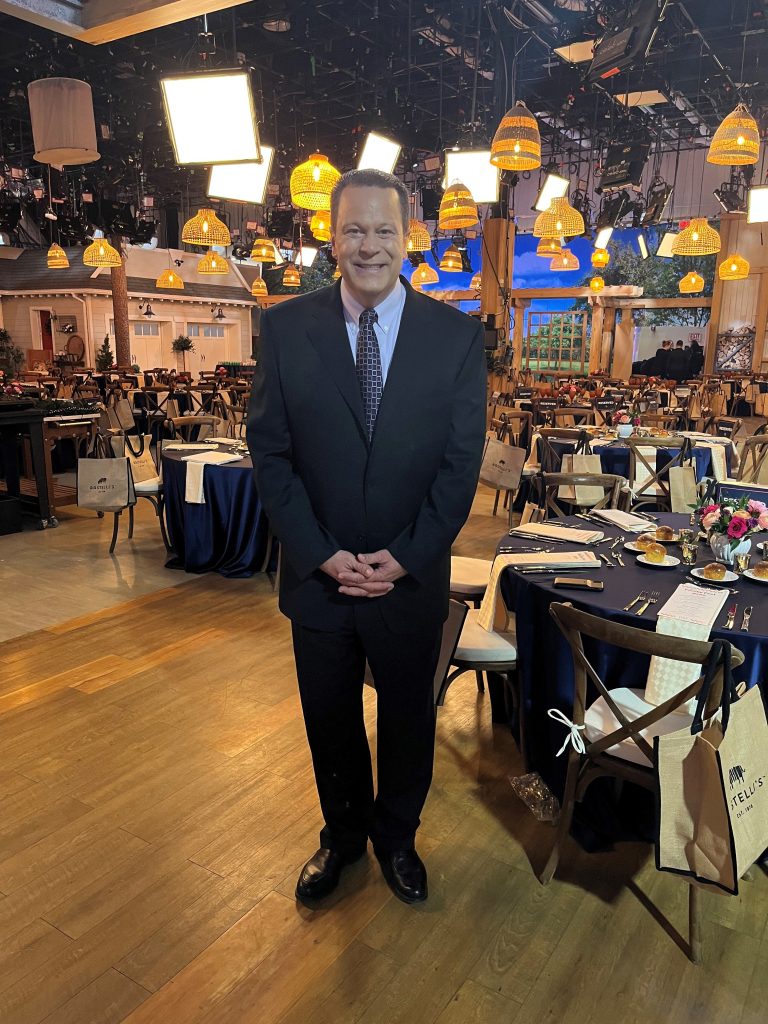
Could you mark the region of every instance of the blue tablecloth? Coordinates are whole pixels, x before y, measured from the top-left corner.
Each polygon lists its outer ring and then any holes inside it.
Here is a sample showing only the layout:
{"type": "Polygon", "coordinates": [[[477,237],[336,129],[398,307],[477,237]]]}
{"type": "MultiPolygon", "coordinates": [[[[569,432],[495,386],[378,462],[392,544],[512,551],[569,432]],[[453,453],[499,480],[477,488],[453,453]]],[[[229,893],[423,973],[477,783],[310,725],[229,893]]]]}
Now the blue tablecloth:
{"type": "Polygon", "coordinates": [[[166,514],[169,539],[175,553],[166,566],[196,573],[215,571],[227,577],[249,577],[263,569],[267,553],[268,526],[256,489],[250,458],[224,465],[209,465],[205,466],[203,482],[204,505],[185,502],[186,463],[182,461],[183,451],[164,452],[162,458],[166,514]]]}
{"type": "MultiPolygon", "coordinates": [[[[601,445],[594,448],[594,453],[600,456],[603,473],[616,474],[628,479],[630,471],[630,449],[619,442],[611,445],[601,445]]],[[[713,475],[711,452],[709,447],[696,446],[692,453],[695,464],[696,476],[697,481],[713,475]]],[[[670,448],[658,447],[656,455],[657,470],[662,470],[664,466],[678,455],[679,448],[670,448]]],[[[575,446],[572,442],[551,440],[550,444],[561,459],[564,454],[573,452],[575,446]]],[[[725,446],[728,472],[731,473],[731,445],[725,446]]]]}
{"type": "MultiPolygon", "coordinates": [[[[573,707],[574,679],[570,649],[549,613],[550,602],[570,602],[583,610],[620,623],[655,629],[656,613],[679,584],[687,579],[687,570],[682,565],[672,570],[651,569],[636,563],[632,552],[622,551],[627,568],[614,567],[591,571],[584,574],[605,581],[603,592],[587,592],[552,587],[552,577],[524,576],[507,569],[502,580],[502,592],[508,607],[516,612],[520,678],[525,709],[526,741],[531,769],[538,771],[556,794],[562,795],[567,758],[555,756],[565,737],[565,729],[546,715],[549,708],[560,708],[570,719],[573,707]],[[660,602],[640,617],[621,610],[642,588],[659,590],[660,602]]],[[[735,671],[736,680],[745,680],[750,686],[760,684],[765,698],[768,669],[768,586],[743,579],[736,584],[739,613],[748,605],[754,606],[749,633],[722,630],[727,611],[724,607],[710,636],[728,639],[745,654],[745,663],[735,671]]],[[[647,676],[648,658],[604,645],[585,645],[585,650],[607,685],[644,688],[647,676]]],[[[659,521],[679,527],[688,525],[688,516],[659,513],[659,521]]],[[[713,560],[709,547],[702,541],[699,551],[699,565],[713,560]]],[[[616,536],[620,531],[606,525],[605,536],[616,536]]],[[[766,534],[756,534],[753,539],[753,552],[757,541],[765,540],[766,534]]],[[[506,536],[502,540],[505,545],[518,543],[506,536]]],[[[586,525],[575,518],[564,521],[586,525]]],[[[598,550],[604,552],[609,545],[601,545],[598,550]]],[[[680,554],[674,546],[670,553],[680,554]]]]}

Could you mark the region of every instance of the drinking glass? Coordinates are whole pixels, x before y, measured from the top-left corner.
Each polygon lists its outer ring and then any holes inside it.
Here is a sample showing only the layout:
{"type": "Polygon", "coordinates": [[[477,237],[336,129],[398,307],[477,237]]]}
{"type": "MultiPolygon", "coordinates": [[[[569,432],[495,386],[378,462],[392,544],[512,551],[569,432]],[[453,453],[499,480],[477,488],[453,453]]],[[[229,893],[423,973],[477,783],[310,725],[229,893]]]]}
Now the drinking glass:
{"type": "Polygon", "coordinates": [[[683,564],[688,566],[696,563],[698,555],[698,544],[691,541],[681,542],[680,548],[681,552],[681,559],[683,564]]]}
{"type": "Polygon", "coordinates": [[[693,543],[695,536],[694,530],[686,528],[679,530],[679,544],[688,543],[693,543]]]}
{"type": "Polygon", "coordinates": [[[750,558],[750,552],[739,553],[734,556],[734,568],[738,574],[742,574],[745,570],[749,568],[750,558]]]}

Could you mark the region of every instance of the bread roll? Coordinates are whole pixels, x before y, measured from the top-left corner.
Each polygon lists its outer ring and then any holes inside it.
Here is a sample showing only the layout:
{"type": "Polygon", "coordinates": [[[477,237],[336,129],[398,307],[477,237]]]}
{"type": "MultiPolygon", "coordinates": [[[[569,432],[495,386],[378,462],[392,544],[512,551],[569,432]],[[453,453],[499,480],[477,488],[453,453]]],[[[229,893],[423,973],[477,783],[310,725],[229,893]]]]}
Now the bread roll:
{"type": "Polygon", "coordinates": [[[666,550],[663,545],[654,542],[646,548],[645,555],[646,560],[653,563],[660,564],[664,562],[666,555],[666,550]]]}
{"type": "Polygon", "coordinates": [[[674,536],[674,531],[670,526],[662,525],[657,527],[655,533],[656,540],[662,540],[671,541],[674,536]]]}
{"type": "Polygon", "coordinates": [[[755,565],[752,571],[754,575],[762,579],[768,579],[768,561],[762,560],[755,565]]]}
{"type": "Polygon", "coordinates": [[[644,551],[651,545],[656,543],[656,538],[654,534],[642,534],[635,542],[636,546],[644,551]]]}
{"type": "Polygon", "coordinates": [[[702,574],[705,578],[713,580],[723,580],[727,571],[726,566],[721,563],[710,563],[702,569],[702,574]]]}

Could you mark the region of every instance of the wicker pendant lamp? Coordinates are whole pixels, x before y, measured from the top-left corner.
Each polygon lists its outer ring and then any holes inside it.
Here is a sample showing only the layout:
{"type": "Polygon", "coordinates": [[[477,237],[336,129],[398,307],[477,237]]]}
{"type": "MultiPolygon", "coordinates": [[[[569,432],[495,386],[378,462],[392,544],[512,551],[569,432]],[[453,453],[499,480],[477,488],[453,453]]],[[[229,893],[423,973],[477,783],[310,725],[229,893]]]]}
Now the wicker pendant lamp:
{"type": "Polygon", "coordinates": [[[316,240],[322,242],[329,241],[331,236],[330,221],[330,213],[327,209],[320,211],[316,211],[311,218],[309,226],[312,234],[316,240]]]}
{"type": "Polygon", "coordinates": [[[602,248],[597,248],[593,250],[591,258],[591,263],[594,268],[601,268],[607,266],[610,261],[610,255],[606,249],[602,248]]]}
{"type": "Polygon", "coordinates": [[[560,197],[553,200],[548,210],[539,214],[534,224],[533,233],[535,237],[563,237],[575,236],[583,234],[585,229],[583,216],[569,202],[567,197],[560,197]]]}
{"type": "Polygon", "coordinates": [[[455,246],[451,245],[444,253],[439,265],[439,270],[447,272],[460,272],[462,269],[462,258],[460,252],[455,246]]]}
{"type": "Polygon", "coordinates": [[[439,282],[439,275],[435,269],[425,262],[419,265],[414,271],[411,277],[411,284],[415,287],[422,287],[423,285],[437,283],[439,282]]]}
{"type": "Polygon", "coordinates": [[[337,266],[332,276],[332,280],[337,280],[341,278],[341,273],[340,269],[337,264],[337,266]]]}
{"type": "Polygon", "coordinates": [[[470,290],[480,291],[482,284],[482,277],[481,272],[477,271],[472,278],[470,284],[470,290]]]}
{"type": "Polygon", "coordinates": [[[744,165],[757,163],[759,153],[759,133],[757,123],[743,103],[737,106],[722,122],[716,131],[707,154],[707,162],[719,165],[744,165]]]}
{"type": "Polygon", "coordinates": [[[258,262],[265,263],[275,263],[277,259],[274,243],[268,239],[257,239],[254,243],[251,254],[251,259],[258,262]]]}
{"type": "Polygon", "coordinates": [[[672,255],[689,256],[701,256],[719,252],[721,247],[721,241],[719,233],[707,223],[706,218],[694,218],[687,227],[677,235],[672,244],[672,255]]]}
{"type": "Polygon", "coordinates": [[[57,244],[53,242],[47,253],[47,265],[49,269],[61,269],[69,267],[69,260],[64,250],[57,244]]]}
{"type": "Polygon", "coordinates": [[[536,251],[536,255],[542,257],[551,258],[562,251],[562,246],[559,238],[549,237],[542,237],[538,244],[536,251]]]}
{"type": "Polygon", "coordinates": [[[519,101],[503,117],[492,141],[490,163],[500,168],[515,171],[532,170],[541,166],[541,140],[537,122],[534,116],[523,102],[519,101]]]}
{"type": "Polygon", "coordinates": [[[255,297],[262,297],[268,295],[268,290],[264,280],[260,275],[254,279],[251,288],[251,294],[255,297]]]}
{"type": "Polygon", "coordinates": [[[286,268],[283,274],[282,281],[283,286],[290,288],[296,288],[300,286],[301,280],[299,272],[294,265],[289,263],[286,268]]]}
{"type": "Polygon", "coordinates": [[[95,240],[84,250],[83,257],[83,262],[85,266],[100,267],[116,267],[121,265],[122,261],[120,254],[105,238],[100,238],[95,240]]]}
{"type": "Polygon", "coordinates": [[[155,283],[156,287],[169,289],[180,290],[184,290],[184,282],[178,273],[168,268],[159,275],[155,283]]]}
{"type": "Polygon", "coordinates": [[[198,261],[197,268],[197,273],[207,275],[224,275],[228,274],[230,269],[227,260],[212,250],[210,250],[198,261]]]}
{"type": "Polygon", "coordinates": [[[680,294],[690,294],[702,291],[704,287],[704,280],[702,276],[696,272],[692,271],[684,276],[680,281],[678,285],[680,294]]]}
{"type": "Polygon", "coordinates": [[[471,193],[467,187],[460,182],[454,181],[445,191],[440,206],[438,218],[438,229],[446,231],[451,231],[472,226],[479,221],[477,206],[472,197],[471,193]]]}
{"type": "Polygon", "coordinates": [[[183,227],[181,236],[182,242],[189,244],[209,247],[215,245],[219,245],[225,247],[231,244],[231,238],[229,230],[224,222],[220,220],[213,209],[204,208],[199,210],[195,216],[186,221],[183,227]]]}
{"type": "Polygon", "coordinates": [[[740,280],[745,279],[749,276],[750,270],[750,265],[748,261],[737,253],[732,253],[725,258],[718,267],[718,275],[721,280],[740,280]]]}
{"type": "Polygon", "coordinates": [[[605,285],[604,279],[601,276],[597,275],[590,279],[589,286],[591,291],[595,293],[599,293],[604,289],[605,285]]]}
{"type": "Polygon", "coordinates": [[[315,152],[303,163],[294,168],[290,177],[290,191],[292,203],[298,207],[315,211],[329,210],[330,206],[330,197],[333,187],[341,176],[339,171],[331,165],[325,155],[315,152]]]}
{"type": "Polygon", "coordinates": [[[416,219],[411,218],[409,222],[409,226],[405,249],[409,252],[424,252],[430,250],[431,246],[431,240],[430,235],[425,223],[416,219]]]}
{"type": "Polygon", "coordinates": [[[563,248],[562,251],[553,258],[550,265],[550,270],[555,271],[575,271],[580,269],[580,263],[577,257],[568,248],[563,248]]]}

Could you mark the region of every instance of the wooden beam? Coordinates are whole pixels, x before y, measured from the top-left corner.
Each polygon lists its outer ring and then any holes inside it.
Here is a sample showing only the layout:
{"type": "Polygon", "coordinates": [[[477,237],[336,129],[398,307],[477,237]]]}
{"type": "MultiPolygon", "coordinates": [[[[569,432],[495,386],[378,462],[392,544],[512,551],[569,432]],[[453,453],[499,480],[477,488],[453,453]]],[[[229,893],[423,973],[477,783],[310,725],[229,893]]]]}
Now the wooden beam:
{"type": "Polygon", "coordinates": [[[530,300],[516,298],[513,303],[514,317],[512,342],[513,348],[513,360],[512,364],[514,369],[519,370],[522,364],[522,355],[524,336],[525,309],[530,305],[530,300]]]}
{"type": "MultiPolygon", "coordinates": [[[[607,306],[612,306],[616,308],[634,308],[653,309],[676,308],[709,308],[712,304],[712,298],[708,297],[694,298],[696,297],[654,298],[647,297],[630,299],[622,297],[614,298],[601,293],[597,300],[607,306]]],[[[609,291],[606,287],[605,292],[609,291]]]]}
{"type": "MultiPolygon", "coordinates": [[[[713,291],[709,324],[708,329],[708,343],[705,350],[704,372],[709,374],[713,372],[717,336],[720,330],[721,317],[725,282],[720,280],[719,275],[715,271],[713,286],[713,291]]],[[[730,246],[731,236],[733,232],[733,217],[724,216],[721,220],[720,226],[721,248],[721,254],[726,254],[731,251],[730,246]]]]}
{"type": "MultiPolygon", "coordinates": [[[[755,320],[756,335],[753,356],[753,371],[757,372],[761,370],[764,354],[765,338],[768,325],[768,269],[760,273],[760,282],[757,303],[757,310],[755,320]]],[[[711,331],[709,348],[714,348],[711,331]]]]}
{"type": "Polygon", "coordinates": [[[592,303],[591,309],[589,372],[592,373],[599,371],[602,348],[602,342],[605,314],[605,306],[599,303],[592,303]]]}
{"type": "Polygon", "coordinates": [[[503,314],[506,307],[505,298],[508,293],[512,279],[514,255],[515,227],[513,221],[497,218],[493,218],[485,221],[481,246],[481,267],[482,279],[480,295],[480,314],[490,314],[496,317],[499,322],[503,332],[499,342],[504,345],[508,336],[508,320],[503,314]]]}

